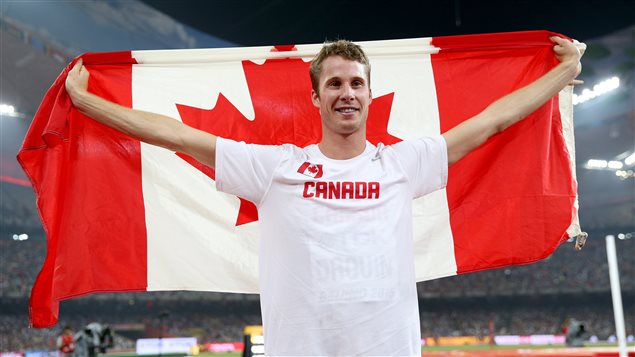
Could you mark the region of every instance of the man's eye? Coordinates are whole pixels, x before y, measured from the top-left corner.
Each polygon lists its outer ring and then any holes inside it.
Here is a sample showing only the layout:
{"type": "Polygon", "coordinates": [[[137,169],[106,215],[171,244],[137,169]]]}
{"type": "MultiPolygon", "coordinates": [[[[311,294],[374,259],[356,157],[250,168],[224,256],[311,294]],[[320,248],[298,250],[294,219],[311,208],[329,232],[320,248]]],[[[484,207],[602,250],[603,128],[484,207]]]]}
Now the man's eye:
{"type": "Polygon", "coordinates": [[[337,87],[341,84],[339,82],[335,81],[332,82],[331,83],[330,81],[329,86],[333,87],[337,87]]]}

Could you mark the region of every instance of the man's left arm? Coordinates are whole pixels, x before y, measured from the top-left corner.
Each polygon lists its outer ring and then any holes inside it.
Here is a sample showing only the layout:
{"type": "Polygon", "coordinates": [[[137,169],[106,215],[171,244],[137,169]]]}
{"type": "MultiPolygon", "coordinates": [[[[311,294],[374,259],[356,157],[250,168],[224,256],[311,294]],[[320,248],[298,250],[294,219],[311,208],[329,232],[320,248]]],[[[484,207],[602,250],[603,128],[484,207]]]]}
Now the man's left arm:
{"type": "Polygon", "coordinates": [[[560,63],[544,75],[530,84],[511,93],[495,101],[480,113],[444,133],[443,136],[447,144],[448,154],[448,164],[451,165],[473,150],[481,145],[492,136],[503,131],[512,125],[518,122],[530,114],[574,80],[581,70],[580,58],[582,53],[571,41],[558,37],[550,38],[555,44],[553,50],[560,63]]]}

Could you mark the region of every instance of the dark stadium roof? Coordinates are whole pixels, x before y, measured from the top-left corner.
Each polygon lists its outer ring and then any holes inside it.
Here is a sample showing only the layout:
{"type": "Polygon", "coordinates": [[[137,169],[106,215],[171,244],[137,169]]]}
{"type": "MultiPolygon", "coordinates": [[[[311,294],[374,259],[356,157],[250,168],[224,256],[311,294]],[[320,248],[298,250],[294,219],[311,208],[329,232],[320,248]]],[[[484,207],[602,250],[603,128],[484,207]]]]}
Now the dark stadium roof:
{"type": "Polygon", "coordinates": [[[207,33],[244,46],[311,43],[320,43],[326,39],[345,38],[357,41],[493,32],[545,29],[562,33],[579,40],[586,40],[607,34],[635,23],[635,2],[631,0],[607,0],[603,1],[579,0],[477,0],[386,1],[334,0],[309,1],[283,0],[262,1],[258,0],[219,0],[211,1],[181,0],[142,0],[147,4],[183,23],[207,33]]]}

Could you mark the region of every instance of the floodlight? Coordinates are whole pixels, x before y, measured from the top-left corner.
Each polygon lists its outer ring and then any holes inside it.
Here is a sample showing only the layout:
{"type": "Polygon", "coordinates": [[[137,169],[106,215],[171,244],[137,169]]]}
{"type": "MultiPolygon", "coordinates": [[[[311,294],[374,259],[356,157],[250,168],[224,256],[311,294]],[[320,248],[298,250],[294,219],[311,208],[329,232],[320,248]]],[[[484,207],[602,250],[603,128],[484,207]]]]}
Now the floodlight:
{"type": "Polygon", "coordinates": [[[15,108],[11,105],[4,104],[0,104],[0,114],[14,114],[15,112],[15,108]]]}
{"type": "Polygon", "coordinates": [[[623,167],[623,163],[621,161],[611,160],[613,161],[609,161],[607,165],[609,169],[620,169],[623,167]]]}
{"type": "Polygon", "coordinates": [[[582,90],[581,94],[573,94],[573,104],[575,105],[580,104],[604,94],[619,88],[620,84],[619,78],[614,76],[597,84],[591,89],[586,88],[582,90]]]}
{"type": "Polygon", "coordinates": [[[605,168],[608,166],[608,162],[605,160],[593,159],[589,159],[587,162],[586,167],[589,168],[599,168],[597,169],[605,168]]]}

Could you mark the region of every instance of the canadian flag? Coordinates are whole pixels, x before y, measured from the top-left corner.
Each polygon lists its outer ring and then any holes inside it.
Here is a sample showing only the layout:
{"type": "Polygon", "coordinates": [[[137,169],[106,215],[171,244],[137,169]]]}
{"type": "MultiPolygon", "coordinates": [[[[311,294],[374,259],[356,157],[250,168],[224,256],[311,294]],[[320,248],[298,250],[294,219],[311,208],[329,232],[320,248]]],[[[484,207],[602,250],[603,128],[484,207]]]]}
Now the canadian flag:
{"type": "MultiPolygon", "coordinates": [[[[33,289],[30,304],[31,323],[36,327],[48,327],[57,323],[58,301],[95,292],[122,291],[190,290],[258,293],[257,268],[258,224],[255,204],[215,190],[213,170],[184,155],[135,141],[78,113],[72,106],[63,85],[71,63],[47,92],[17,157],[32,183],[48,241],[47,257],[33,289]]],[[[579,232],[576,215],[576,183],[574,173],[571,93],[569,88],[545,104],[525,120],[493,138],[450,168],[447,188],[412,202],[417,279],[424,280],[535,261],[548,257],[564,239],[579,232]]],[[[320,141],[320,117],[310,98],[309,62],[322,46],[317,44],[277,47],[93,53],[81,56],[90,73],[89,91],[128,107],[163,114],[216,135],[251,143],[308,145],[320,141]]],[[[371,61],[373,99],[367,125],[369,142],[389,145],[403,139],[441,133],[476,114],[498,98],[531,82],[557,64],[547,30],[527,32],[361,42],[371,61]]],[[[301,172],[317,178],[322,169],[309,163],[301,172]]]]}
{"type": "Polygon", "coordinates": [[[312,164],[309,162],[304,162],[298,169],[298,173],[314,178],[318,178],[322,177],[323,173],[323,168],[321,164],[312,164]]]}

